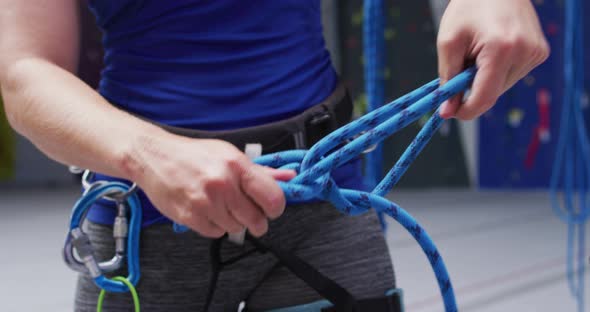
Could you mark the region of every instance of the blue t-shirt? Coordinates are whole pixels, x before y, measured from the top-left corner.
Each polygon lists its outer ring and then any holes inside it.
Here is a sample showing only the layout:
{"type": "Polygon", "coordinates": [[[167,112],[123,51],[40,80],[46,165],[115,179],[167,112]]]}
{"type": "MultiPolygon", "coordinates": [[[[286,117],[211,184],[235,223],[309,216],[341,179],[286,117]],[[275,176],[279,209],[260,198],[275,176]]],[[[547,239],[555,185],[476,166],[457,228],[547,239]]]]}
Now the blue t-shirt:
{"type": "MultiPolygon", "coordinates": [[[[322,32],[320,0],[173,0],[124,0],[114,1],[92,0],[89,4],[103,33],[105,56],[99,91],[106,99],[125,110],[160,123],[180,127],[205,130],[223,130],[254,126],[291,117],[320,102],[330,95],[337,85],[337,77],[324,43],[322,32]]],[[[351,188],[360,188],[360,162],[355,161],[335,171],[333,175],[339,185],[351,188]]],[[[111,224],[115,215],[114,207],[106,203],[100,203],[91,209],[88,218],[97,223],[111,224]]],[[[140,192],[144,211],[144,225],[165,220],[153,206],[144,194],[140,192]]],[[[97,175],[98,179],[114,179],[97,175]]]]}

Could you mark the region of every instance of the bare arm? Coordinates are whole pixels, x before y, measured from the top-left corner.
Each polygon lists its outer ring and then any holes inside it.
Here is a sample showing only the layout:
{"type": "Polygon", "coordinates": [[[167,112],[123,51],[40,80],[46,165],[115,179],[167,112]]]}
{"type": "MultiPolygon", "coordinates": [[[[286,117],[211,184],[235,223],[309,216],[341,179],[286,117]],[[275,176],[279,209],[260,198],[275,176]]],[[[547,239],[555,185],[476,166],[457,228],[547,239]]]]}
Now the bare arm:
{"type": "Polygon", "coordinates": [[[48,155],[57,161],[132,180],[138,183],[162,213],[175,221],[188,226],[206,236],[218,237],[227,232],[238,232],[245,226],[255,235],[262,235],[268,229],[267,218],[279,217],[285,206],[284,196],[275,179],[290,179],[295,172],[274,170],[255,165],[242,153],[228,143],[215,140],[194,140],[173,135],[117,109],[72,74],[76,68],[78,48],[77,0],[0,0],[0,83],[8,117],[12,126],[48,155]]]}
{"type": "Polygon", "coordinates": [[[139,147],[146,138],[156,139],[168,135],[154,126],[133,117],[115,108],[71,73],[76,71],[79,43],[77,0],[30,1],[0,0],[0,84],[9,121],[13,127],[49,156],[57,161],[95,170],[99,172],[130,179],[134,178],[131,156],[137,154],[132,150],[139,147]]]}

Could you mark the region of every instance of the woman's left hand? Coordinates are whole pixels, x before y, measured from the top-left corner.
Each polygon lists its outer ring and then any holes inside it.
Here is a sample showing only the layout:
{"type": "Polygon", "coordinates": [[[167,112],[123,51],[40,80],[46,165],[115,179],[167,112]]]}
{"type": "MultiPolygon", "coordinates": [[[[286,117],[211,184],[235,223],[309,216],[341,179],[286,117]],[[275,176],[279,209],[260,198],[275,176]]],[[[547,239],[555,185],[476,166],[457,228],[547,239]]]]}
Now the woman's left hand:
{"type": "Polygon", "coordinates": [[[510,88],[533,69],[545,61],[549,55],[550,49],[541,28],[535,9],[530,0],[451,0],[442,18],[437,42],[439,69],[442,84],[461,72],[469,63],[475,62],[478,68],[469,98],[463,104],[461,96],[457,96],[444,103],[439,112],[443,118],[473,119],[481,115],[493,106],[501,94],[510,88]]]}

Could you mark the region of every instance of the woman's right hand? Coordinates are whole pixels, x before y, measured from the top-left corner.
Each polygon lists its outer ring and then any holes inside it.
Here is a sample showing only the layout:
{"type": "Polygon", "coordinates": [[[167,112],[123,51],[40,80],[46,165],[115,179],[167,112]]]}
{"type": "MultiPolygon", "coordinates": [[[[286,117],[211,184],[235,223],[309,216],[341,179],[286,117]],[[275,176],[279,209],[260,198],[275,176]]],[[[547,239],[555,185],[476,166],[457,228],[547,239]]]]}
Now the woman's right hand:
{"type": "Polygon", "coordinates": [[[262,235],[268,230],[267,218],[277,218],[285,208],[285,197],[274,179],[285,180],[295,176],[293,171],[275,170],[255,165],[243,154],[231,145],[220,141],[188,139],[170,134],[158,127],[119,110],[75,76],[79,52],[78,1],[70,0],[38,1],[0,0],[0,87],[8,119],[12,127],[26,137],[51,158],[64,164],[77,166],[108,175],[136,181],[162,213],[171,219],[209,237],[218,237],[227,232],[238,232],[245,227],[254,235],[262,235]]]}
{"type": "Polygon", "coordinates": [[[268,219],[278,218],[284,211],[286,202],[284,195],[276,180],[288,180],[294,177],[296,173],[290,170],[279,170],[257,165],[231,144],[219,140],[193,139],[171,135],[164,139],[150,139],[139,147],[126,164],[127,169],[131,172],[130,176],[145,192],[152,202],[161,213],[178,223],[187,226],[204,236],[217,238],[227,233],[235,233],[247,228],[254,236],[262,236],[268,229],[268,219]]]}

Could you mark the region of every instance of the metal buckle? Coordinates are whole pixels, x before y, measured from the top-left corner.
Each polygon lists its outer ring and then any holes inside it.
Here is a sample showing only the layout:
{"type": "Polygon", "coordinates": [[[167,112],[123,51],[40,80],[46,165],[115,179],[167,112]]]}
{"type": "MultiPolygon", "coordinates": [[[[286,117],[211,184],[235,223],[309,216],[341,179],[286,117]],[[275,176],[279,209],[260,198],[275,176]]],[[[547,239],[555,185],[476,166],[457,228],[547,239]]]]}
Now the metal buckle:
{"type": "Polygon", "coordinates": [[[317,125],[331,120],[331,115],[329,112],[325,111],[313,115],[309,122],[312,125],[317,125]]]}
{"type": "Polygon", "coordinates": [[[309,146],[304,146],[304,148],[310,148],[314,144],[320,140],[331,131],[335,128],[334,119],[333,121],[332,114],[325,108],[324,111],[318,112],[312,115],[305,123],[305,128],[304,133],[305,143],[309,146]]]}

